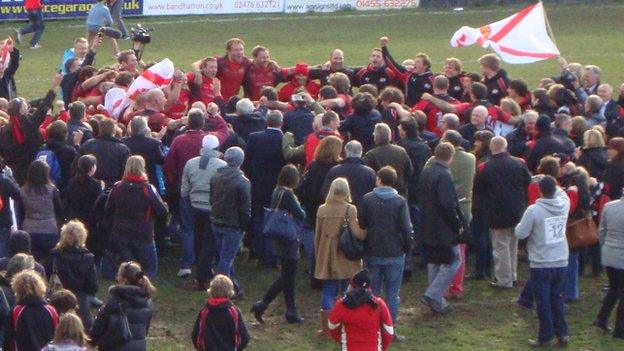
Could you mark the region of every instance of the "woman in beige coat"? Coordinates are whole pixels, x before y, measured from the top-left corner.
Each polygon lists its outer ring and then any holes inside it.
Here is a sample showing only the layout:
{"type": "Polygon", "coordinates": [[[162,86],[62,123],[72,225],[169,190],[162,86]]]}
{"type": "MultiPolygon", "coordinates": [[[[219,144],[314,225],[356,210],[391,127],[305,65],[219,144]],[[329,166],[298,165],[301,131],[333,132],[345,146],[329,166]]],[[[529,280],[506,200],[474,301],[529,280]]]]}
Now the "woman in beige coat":
{"type": "Polygon", "coordinates": [[[331,184],[325,203],[319,207],[316,220],[315,251],[316,264],[314,277],[323,281],[321,304],[321,330],[318,332],[319,336],[328,336],[327,325],[327,318],[336,298],[346,290],[350,278],[362,269],[362,260],[348,260],[339,249],[339,242],[345,217],[347,215],[351,231],[356,238],[363,240],[366,236],[366,231],[360,228],[357,218],[357,208],[351,204],[349,185],[345,178],[337,178],[331,184]]]}

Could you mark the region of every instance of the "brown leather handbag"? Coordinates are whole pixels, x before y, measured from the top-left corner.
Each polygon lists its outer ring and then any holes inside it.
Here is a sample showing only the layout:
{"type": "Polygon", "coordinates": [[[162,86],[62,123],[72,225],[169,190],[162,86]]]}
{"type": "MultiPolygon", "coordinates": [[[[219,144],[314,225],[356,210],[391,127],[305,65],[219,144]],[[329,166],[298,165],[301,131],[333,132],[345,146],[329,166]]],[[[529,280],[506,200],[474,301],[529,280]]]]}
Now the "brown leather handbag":
{"type": "Polygon", "coordinates": [[[586,217],[575,221],[568,224],[566,232],[567,241],[570,249],[576,249],[589,246],[594,244],[598,242],[598,232],[595,223],[591,217],[586,217]]]}

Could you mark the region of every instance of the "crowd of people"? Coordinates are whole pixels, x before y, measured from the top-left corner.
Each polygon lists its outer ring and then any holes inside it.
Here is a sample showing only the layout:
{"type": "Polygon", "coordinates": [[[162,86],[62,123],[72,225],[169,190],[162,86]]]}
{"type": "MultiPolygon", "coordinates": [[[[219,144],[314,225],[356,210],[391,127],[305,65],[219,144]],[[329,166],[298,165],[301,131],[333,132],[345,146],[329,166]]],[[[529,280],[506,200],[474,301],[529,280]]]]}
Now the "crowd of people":
{"type": "Polygon", "coordinates": [[[227,41],[225,56],[200,59],[186,73],[178,68],[171,81],[132,97],[132,104],[119,113],[105,103],[112,88],[126,89],[151,66],[137,59],[138,51],[117,52],[117,65],[95,68],[95,57],[104,37],[78,38],[63,57],[62,70],[42,99],[28,101],[19,96],[14,77],[22,62],[18,47],[11,48],[9,65],[0,65],[0,265],[4,273],[0,278],[0,335],[6,350],[59,350],[85,347],[89,341],[103,350],[145,350],[152,312],[153,279],[158,275],[158,263],[173,241],[181,245],[178,278],[194,276],[193,287],[210,295],[198,315],[191,339],[197,350],[244,349],[250,340],[241,311],[232,303],[244,295],[245,282],[238,279],[234,268],[237,257],[247,256],[267,268],[279,268],[280,274],[250,310],[258,323],[280,292],[284,295],[286,322],[298,324],[305,320],[296,309],[296,276],[301,258],[309,260],[310,285],[320,289],[318,337],[332,337],[346,349],[379,351],[405,339],[395,331],[399,315],[401,284],[420,269],[427,269],[428,285],[419,302],[435,314],[446,315],[453,312],[448,300],[462,297],[464,279],[490,279],[492,289],[513,289],[518,281],[518,256],[526,253],[531,271],[517,305],[537,311],[540,327],[532,347],[569,344],[564,304],[579,300],[579,280],[588,262],[595,277],[605,269],[610,283],[594,325],[609,332],[609,314],[618,302],[613,337],[624,338],[624,201],[624,84],[615,101],[613,88],[602,80],[600,67],[560,61],[561,71],[541,80],[533,91],[524,80],[510,78],[494,53],[479,58],[481,72],[465,72],[459,59],[446,58],[440,74],[433,73],[432,61],[425,53],[400,63],[390,54],[388,38],[383,36],[364,67],[349,67],[340,48],[331,52],[328,61],[314,67],[302,62],[289,69],[280,66],[263,46],[253,47],[251,59],[245,56],[245,43],[236,37],[227,41]],[[565,228],[589,217],[590,226],[599,226],[599,241],[585,246],[569,246],[565,228]],[[265,220],[269,213],[283,214],[297,234],[293,241],[276,236],[265,220]],[[99,277],[116,280],[104,303],[96,298],[99,277]],[[100,308],[94,319],[91,308],[100,308]]]}

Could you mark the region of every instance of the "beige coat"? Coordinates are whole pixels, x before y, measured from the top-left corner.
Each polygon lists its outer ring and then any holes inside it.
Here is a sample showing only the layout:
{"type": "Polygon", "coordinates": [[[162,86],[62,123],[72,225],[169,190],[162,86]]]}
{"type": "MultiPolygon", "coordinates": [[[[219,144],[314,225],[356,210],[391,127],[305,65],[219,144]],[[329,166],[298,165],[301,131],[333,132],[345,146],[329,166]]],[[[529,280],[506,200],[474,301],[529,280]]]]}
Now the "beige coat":
{"type": "Polygon", "coordinates": [[[348,279],[358,272],[362,269],[362,261],[358,260],[352,261],[347,259],[338,247],[347,205],[348,207],[349,223],[352,232],[355,237],[362,240],[366,238],[366,231],[360,228],[357,219],[357,210],[355,206],[347,203],[345,198],[337,198],[320,206],[317,213],[315,237],[315,255],[316,259],[315,274],[315,278],[323,280],[336,279],[348,279]]]}

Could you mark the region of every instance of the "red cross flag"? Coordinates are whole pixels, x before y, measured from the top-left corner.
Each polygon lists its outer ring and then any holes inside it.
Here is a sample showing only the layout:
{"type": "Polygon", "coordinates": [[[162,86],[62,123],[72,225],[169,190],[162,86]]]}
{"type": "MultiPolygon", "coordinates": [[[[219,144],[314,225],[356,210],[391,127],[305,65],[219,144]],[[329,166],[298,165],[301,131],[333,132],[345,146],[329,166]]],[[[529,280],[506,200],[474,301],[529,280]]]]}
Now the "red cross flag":
{"type": "Polygon", "coordinates": [[[138,95],[152,89],[165,87],[171,83],[175,69],[173,63],[170,59],[166,58],[143,72],[138,78],[133,81],[127,92],[120,88],[114,88],[108,91],[105,98],[105,107],[114,118],[118,118],[125,108],[135,101],[138,95]]]}
{"type": "Polygon", "coordinates": [[[548,34],[546,15],[542,2],[540,1],[507,18],[475,29],[470,27],[464,26],[453,35],[451,42],[451,47],[461,47],[478,44],[484,48],[490,47],[506,62],[512,64],[520,64],[531,63],[547,59],[558,57],[560,53],[552,38],[548,34]]]}
{"type": "Polygon", "coordinates": [[[0,41],[0,65],[4,66],[5,67],[9,65],[10,61],[10,54],[13,50],[13,45],[14,47],[13,41],[11,37],[9,37],[9,38],[2,41],[0,41]]]}

